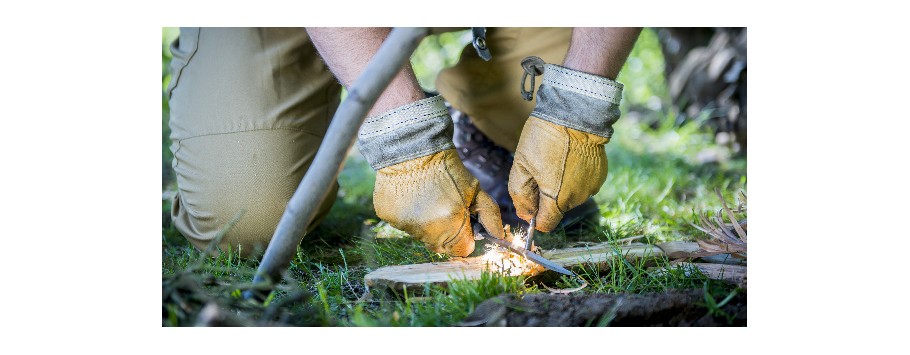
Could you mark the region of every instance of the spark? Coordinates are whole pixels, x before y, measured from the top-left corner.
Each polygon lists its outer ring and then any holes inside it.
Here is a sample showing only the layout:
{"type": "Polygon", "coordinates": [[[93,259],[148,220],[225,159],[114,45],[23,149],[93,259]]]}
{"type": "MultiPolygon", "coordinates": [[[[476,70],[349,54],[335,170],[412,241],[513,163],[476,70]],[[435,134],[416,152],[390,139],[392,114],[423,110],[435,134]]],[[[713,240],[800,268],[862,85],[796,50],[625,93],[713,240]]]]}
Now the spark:
{"type": "MultiPolygon", "coordinates": [[[[486,250],[481,259],[486,263],[490,265],[492,270],[496,270],[508,275],[513,276],[537,273],[537,265],[529,260],[504,248],[491,243],[486,246],[486,250]]],[[[506,233],[512,235],[512,247],[524,248],[526,241],[527,235],[525,231],[521,230],[515,233],[513,233],[506,229],[506,233]]]]}

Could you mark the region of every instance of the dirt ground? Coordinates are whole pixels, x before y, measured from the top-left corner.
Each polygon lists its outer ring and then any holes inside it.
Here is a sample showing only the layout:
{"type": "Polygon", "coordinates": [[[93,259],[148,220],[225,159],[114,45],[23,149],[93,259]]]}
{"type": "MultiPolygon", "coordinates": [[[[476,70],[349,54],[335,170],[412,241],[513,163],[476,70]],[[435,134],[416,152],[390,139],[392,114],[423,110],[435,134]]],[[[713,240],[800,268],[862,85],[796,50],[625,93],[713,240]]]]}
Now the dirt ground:
{"type": "Polygon", "coordinates": [[[706,304],[703,290],[690,290],[663,293],[639,294],[586,294],[572,295],[550,294],[531,294],[520,298],[514,295],[502,295],[488,300],[480,304],[474,312],[466,318],[462,325],[469,326],[658,326],[746,326],[746,294],[737,294],[723,307],[711,313],[706,304]]]}

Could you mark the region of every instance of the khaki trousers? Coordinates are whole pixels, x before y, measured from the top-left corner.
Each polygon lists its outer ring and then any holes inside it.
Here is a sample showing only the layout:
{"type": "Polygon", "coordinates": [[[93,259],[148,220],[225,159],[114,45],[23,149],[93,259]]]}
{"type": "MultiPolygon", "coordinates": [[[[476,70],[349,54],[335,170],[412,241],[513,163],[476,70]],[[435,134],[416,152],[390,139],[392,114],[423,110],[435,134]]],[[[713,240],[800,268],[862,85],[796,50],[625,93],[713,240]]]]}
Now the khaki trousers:
{"type": "MultiPolygon", "coordinates": [[[[254,255],[264,251],[290,198],[310,165],[339,103],[341,87],[322,61],[303,28],[182,28],[178,40],[172,44],[171,82],[168,88],[173,161],[178,187],[171,214],[176,228],[197,248],[203,249],[236,215],[243,213],[237,222],[227,233],[220,244],[221,250],[239,249],[242,255],[254,255]]],[[[522,128],[535,103],[521,100],[519,88],[522,72],[519,61],[527,55],[536,55],[551,63],[561,63],[567,51],[571,33],[570,28],[494,28],[488,30],[487,41],[493,55],[492,62],[483,62],[470,45],[465,49],[458,64],[440,73],[436,84],[440,94],[456,108],[471,116],[478,128],[498,144],[514,152],[522,128]]],[[[335,199],[337,182],[328,199],[321,203],[317,216],[308,231],[324,219],[335,199]]]]}

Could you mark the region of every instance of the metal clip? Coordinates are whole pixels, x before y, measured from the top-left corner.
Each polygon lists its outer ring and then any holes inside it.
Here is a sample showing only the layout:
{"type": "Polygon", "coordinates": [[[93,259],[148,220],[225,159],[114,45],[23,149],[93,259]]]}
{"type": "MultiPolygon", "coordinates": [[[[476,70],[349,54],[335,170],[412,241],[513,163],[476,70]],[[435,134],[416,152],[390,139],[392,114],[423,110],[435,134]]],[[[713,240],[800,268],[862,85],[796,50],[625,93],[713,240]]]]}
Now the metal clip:
{"type": "Polygon", "coordinates": [[[472,27],[473,39],[472,43],[478,54],[484,61],[491,61],[492,55],[486,43],[485,36],[486,31],[485,27],[472,27]]]}
{"type": "Polygon", "coordinates": [[[527,101],[531,101],[533,99],[533,95],[535,88],[535,77],[543,74],[545,62],[540,58],[536,56],[528,56],[522,60],[521,65],[524,71],[521,82],[521,90],[522,98],[527,101]],[[531,76],[530,86],[530,90],[525,90],[527,76],[531,76]]]}

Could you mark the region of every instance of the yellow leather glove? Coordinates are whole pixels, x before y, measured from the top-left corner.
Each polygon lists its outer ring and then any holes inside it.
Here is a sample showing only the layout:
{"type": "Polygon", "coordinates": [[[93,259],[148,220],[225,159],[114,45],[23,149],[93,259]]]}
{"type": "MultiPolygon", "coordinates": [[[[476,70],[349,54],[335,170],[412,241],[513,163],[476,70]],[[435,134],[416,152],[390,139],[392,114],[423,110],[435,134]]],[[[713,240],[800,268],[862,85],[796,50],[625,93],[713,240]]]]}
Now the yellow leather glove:
{"type": "Polygon", "coordinates": [[[470,214],[477,214],[481,223],[493,236],[504,238],[499,206],[489,195],[480,189],[478,180],[464,168],[455,150],[449,149],[427,156],[417,158],[381,169],[377,173],[374,195],[377,216],[422,241],[430,251],[456,256],[468,256],[474,249],[475,243],[470,220],[470,214]]]}
{"type": "Polygon", "coordinates": [[[537,216],[537,229],[547,232],[553,230],[560,222],[565,212],[581,204],[591,196],[597,193],[607,177],[608,163],[604,147],[609,139],[551,123],[533,116],[528,119],[521,134],[509,180],[509,191],[519,217],[528,221],[532,217],[537,216]]]}
{"type": "Polygon", "coordinates": [[[480,222],[488,232],[499,238],[505,238],[499,207],[491,197],[480,189],[478,180],[466,170],[457,154],[451,141],[453,129],[451,119],[440,96],[416,102],[367,119],[360,131],[358,141],[361,152],[377,172],[374,188],[374,205],[377,215],[394,227],[404,231],[423,242],[430,251],[456,256],[466,256],[473,252],[475,244],[470,216],[476,213],[480,222]]]}
{"type": "MultiPolygon", "coordinates": [[[[525,67],[528,74],[543,73],[543,81],[539,89],[536,107],[525,124],[516,151],[508,187],[519,217],[526,220],[537,217],[537,230],[547,232],[557,227],[566,212],[579,205],[598,192],[607,177],[608,163],[604,145],[608,143],[613,132],[612,125],[620,115],[618,107],[622,89],[622,84],[609,79],[550,64],[541,63],[533,68],[525,67]]],[[[532,97],[521,88],[527,100],[532,97]]]]}

